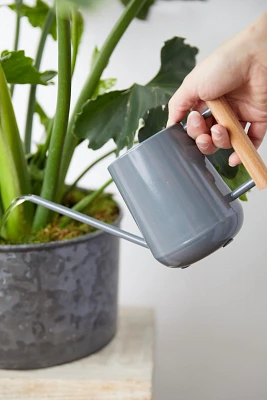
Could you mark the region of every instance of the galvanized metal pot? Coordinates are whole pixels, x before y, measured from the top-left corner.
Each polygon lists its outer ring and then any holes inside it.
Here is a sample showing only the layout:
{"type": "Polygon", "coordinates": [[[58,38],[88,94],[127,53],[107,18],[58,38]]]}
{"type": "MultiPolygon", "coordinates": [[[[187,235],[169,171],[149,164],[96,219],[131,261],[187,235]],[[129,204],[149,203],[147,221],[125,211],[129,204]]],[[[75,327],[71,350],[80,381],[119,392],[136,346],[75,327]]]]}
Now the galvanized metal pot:
{"type": "Polygon", "coordinates": [[[111,340],[116,333],[117,313],[118,269],[118,261],[119,239],[106,233],[98,231],[72,240],[35,245],[0,246],[0,368],[11,369],[33,369],[51,366],[64,363],[84,357],[99,350],[111,340]]]}

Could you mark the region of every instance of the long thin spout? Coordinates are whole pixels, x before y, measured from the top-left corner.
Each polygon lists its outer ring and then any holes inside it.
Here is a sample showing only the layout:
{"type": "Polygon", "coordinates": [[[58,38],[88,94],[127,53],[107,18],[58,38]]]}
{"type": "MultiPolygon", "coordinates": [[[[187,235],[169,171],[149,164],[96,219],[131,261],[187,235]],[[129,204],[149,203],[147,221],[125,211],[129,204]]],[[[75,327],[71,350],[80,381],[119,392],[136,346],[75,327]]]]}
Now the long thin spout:
{"type": "Polygon", "coordinates": [[[147,244],[143,238],[130,233],[120,229],[114,226],[85,215],[77,211],[70,209],[69,208],[47,200],[35,195],[26,195],[18,197],[19,199],[27,201],[40,205],[58,213],[66,216],[78,221],[94,227],[101,230],[119,237],[139,245],[143,247],[148,248],[147,244]]]}

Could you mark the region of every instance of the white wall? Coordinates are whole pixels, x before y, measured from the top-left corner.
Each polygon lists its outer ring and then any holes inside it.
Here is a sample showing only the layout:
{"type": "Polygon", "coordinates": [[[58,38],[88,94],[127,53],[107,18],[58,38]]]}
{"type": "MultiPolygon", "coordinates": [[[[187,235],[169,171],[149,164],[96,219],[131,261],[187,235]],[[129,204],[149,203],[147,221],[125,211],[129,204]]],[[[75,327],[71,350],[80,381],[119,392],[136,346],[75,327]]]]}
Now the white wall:
{"type": "MultiPolygon", "coordinates": [[[[249,202],[244,204],[245,222],[242,231],[230,246],[185,270],[171,270],[155,262],[147,250],[125,242],[121,242],[121,264],[120,303],[124,305],[153,306],[156,311],[156,354],[154,400],[252,400],[265,400],[267,396],[266,372],[267,368],[267,277],[266,214],[267,193],[254,190],[249,196],[249,202]]],[[[147,23],[135,21],[119,45],[104,75],[118,77],[117,88],[123,88],[135,82],[145,83],[159,68],[159,51],[163,41],[177,35],[186,37],[189,43],[200,47],[199,59],[204,57],[223,41],[244,27],[266,9],[266,0],[211,0],[207,2],[159,2],[154,8],[147,23]]],[[[101,44],[110,28],[121,12],[118,1],[106,1],[105,7],[87,17],[87,26],[74,85],[74,97],[76,96],[88,69],[89,57],[95,43],[101,44]]],[[[14,21],[12,12],[0,10],[0,49],[11,48],[14,21]]],[[[95,155],[84,146],[75,155],[69,179],[73,180],[95,155]]],[[[85,186],[95,186],[107,179],[108,175],[106,168],[111,158],[83,180],[85,186]]],[[[29,55],[33,55],[36,42],[35,33],[24,22],[23,27],[24,38],[22,43],[29,55]]],[[[52,111],[55,103],[55,87],[41,89],[38,94],[47,110],[52,111]]],[[[21,87],[16,93],[16,109],[19,117],[20,127],[24,126],[26,98],[21,87]]],[[[56,67],[56,48],[50,40],[42,67],[56,67]]],[[[125,210],[123,228],[137,232],[134,222],[125,210]]],[[[267,163],[267,139],[260,152],[267,163]]],[[[40,137],[40,128],[36,125],[35,136],[40,137]]],[[[99,154],[112,147],[109,143],[99,154]]]]}

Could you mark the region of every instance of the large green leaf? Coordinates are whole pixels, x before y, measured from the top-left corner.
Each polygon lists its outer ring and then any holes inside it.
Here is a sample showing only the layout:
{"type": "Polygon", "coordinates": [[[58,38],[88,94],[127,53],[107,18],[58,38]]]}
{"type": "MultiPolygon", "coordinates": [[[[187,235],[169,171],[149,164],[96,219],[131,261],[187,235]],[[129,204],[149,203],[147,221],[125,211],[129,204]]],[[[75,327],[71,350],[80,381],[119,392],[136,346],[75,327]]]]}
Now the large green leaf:
{"type": "Polygon", "coordinates": [[[110,90],[110,89],[116,85],[117,79],[115,78],[106,78],[108,79],[100,80],[96,89],[94,93],[93,98],[94,99],[110,90]]]}
{"type": "Polygon", "coordinates": [[[89,138],[89,147],[95,150],[103,146],[112,137],[117,144],[119,150],[126,146],[131,147],[134,139],[135,133],[138,127],[140,116],[144,115],[146,110],[160,103],[165,104],[167,99],[164,93],[158,89],[134,84],[130,89],[122,91],[113,91],[98,97],[96,100],[90,101],[84,105],[82,112],[77,118],[74,129],[75,135],[80,138],[89,138]]]}
{"type": "Polygon", "coordinates": [[[183,38],[175,38],[166,42],[162,50],[161,57],[161,67],[159,72],[155,78],[147,85],[143,86],[135,84],[129,89],[121,91],[110,92],[98,97],[94,100],[89,100],[84,106],[81,113],[77,116],[74,128],[74,134],[78,137],[84,139],[89,138],[89,148],[97,149],[104,145],[109,139],[113,138],[117,145],[118,151],[127,146],[128,148],[132,146],[135,134],[138,128],[140,118],[142,118],[147,110],[162,105],[166,105],[171,96],[180,85],[185,77],[195,65],[195,56],[197,52],[196,48],[185,44],[183,38]],[[187,61],[180,61],[187,56],[187,61]]]}
{"type": "MultiPolygon", "coordinates": [[[[34,6],[29,6],[25,4],[22,4],[19,11],[21,16],[23,17],[23,16],[27,17],[30,24],[34,27],[38,27],[42,28],[48,12],[50,8],[49,7],[48,5],[41,0],[36,0],[36,2],[34,6]]],[[[50,32],[50,33],[54,40],[56,40],[57,36],[57,34],[56,21],[54,21],[51,27],[50,32]]],[[[17,12],[17,8],[16,3],[9,5],[9,8],[17,12]]]]}
{"type": "Polygon", "coordinates": [[[196,47],[192,47],[184,42],[185,38],[175,37],[165,42],[161,52],[161,65],[160,69],[158,73],[148,84],[150,86],[157,86],[159,87],[171,96],[177,89],[181,84],[187,74],[194,68],[195,64],[195,57],[198,51],[196,47]]]}
{"type": "MultiPolygon", "coordinates": [[[[154,3],[155,5],[155,0],[147,0],[146,4],[145,4],[139,12],[137,16],[137,18],[143,20],[147,19],[150,9],[150,8],[154,3]]],[[[132,0],[120,0],[123,5],[127,6],[130,1],[132,0]]]]}
{"type": "Polygon", "coordinates": [[[131,87],[126,107],[124,121],[122,130],[117,143],[119,150],[125,147],[132,147],[134,141],[134,137],[136,132],[138,128],[140,118],[145,114],[146,110],[155,107],[159,104],[166,104],[168,100],[168,97],[163,91],[156,87],[142,86],[136,84],[131,87]]]}
{"type": "Polygon", "coordinates": [[[24,51],[20,50],[21,51],[11,51],[13,52],[5,51],[2,52],[0,60],[8,83],[15,84],[35,84],[47,85],[52,78],[56,76],[57,73],[54,71],[46,71],[41,73],[34,67],[33,63],[33,59],[26,57],[24,51]]]}
{"type": "Polygon", "coordinates": [[[138,136],[139,142],[140,142],[144,141],[158,132],[164,129],[166,126],[167,121],[168,117],[168,107],[166,106],[162,106],[160,105],[147,111],[143,117],[143,125],[138,132],[138,136]]]}

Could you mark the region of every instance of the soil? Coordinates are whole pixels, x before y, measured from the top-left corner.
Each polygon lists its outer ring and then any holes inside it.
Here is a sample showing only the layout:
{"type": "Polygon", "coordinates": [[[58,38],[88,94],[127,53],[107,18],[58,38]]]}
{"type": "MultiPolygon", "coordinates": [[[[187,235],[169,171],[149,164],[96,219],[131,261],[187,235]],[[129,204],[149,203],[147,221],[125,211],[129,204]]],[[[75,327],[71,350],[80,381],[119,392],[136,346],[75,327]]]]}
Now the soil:
{"type": "MultiPolygon", "coordinates": [[[[88,225],[80,223],[77,221],[71,220],[69,224],[64,227],[60,227],[63,216],[56,215],[48,226],[41,231],[27,239],[28,240],[21,241],[21,244],[34,244],[45,243],[64,240],[75,238],[96,231],[97,229],[88,225]]],[[[104,193],[83,210],[83,213],[105,222],[110,223],[114,222],[119,216],[119,209],[111,194],[104,193]]],[[[71,208],[90,192],[86,192],[76,189],[67,196],[62,204],[70,208],[71,208]]],[[[13,244],[0,238],[0,245],[4,245],[13,244]]]]}

